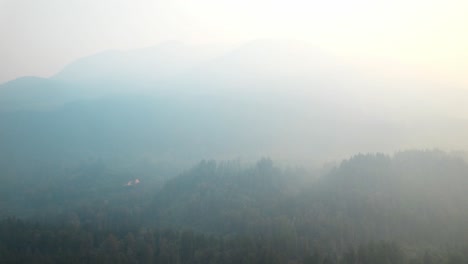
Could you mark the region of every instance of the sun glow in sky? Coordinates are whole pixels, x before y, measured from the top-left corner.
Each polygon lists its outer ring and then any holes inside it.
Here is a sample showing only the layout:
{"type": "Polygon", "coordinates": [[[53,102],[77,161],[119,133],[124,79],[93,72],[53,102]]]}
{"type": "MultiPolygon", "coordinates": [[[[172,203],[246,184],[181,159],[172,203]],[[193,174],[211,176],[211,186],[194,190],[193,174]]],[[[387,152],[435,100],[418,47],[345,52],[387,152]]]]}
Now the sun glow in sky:
{"type": "Polygon", "coordinates": [[[131,0],[0,0],[0,82],[26,75],[48,76],[58,71],[66,64],[78,58],[108,49],[129,49],[150,46],[166,40],[180,40],[189,43],[221,43],[234,45],[258,38],[286,38],[307,41],[323,49],[358,60],[370,61],[395,62],[430,73],[432,77],[441,79],[451,83],[468,84],[468,0],[397,0],[389,1],[353,0],[308,1],[304,0],[239,0],[235,1],[217,0],[167,0],[163,1],[131,0]]]}

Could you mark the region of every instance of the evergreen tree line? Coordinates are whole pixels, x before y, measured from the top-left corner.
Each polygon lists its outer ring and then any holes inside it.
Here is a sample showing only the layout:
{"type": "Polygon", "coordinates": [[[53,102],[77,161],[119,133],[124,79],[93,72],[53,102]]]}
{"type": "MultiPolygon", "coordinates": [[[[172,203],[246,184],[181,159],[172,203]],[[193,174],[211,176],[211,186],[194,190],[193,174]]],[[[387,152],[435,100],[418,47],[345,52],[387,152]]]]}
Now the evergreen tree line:
{"type": "Polygon", "coordinates": [[[229,236],[210,235],[186,230],[170,230],[142,229],[137,227],[121,229],[99,230],[92,228],[84,228],[64,223],[60,225],[43,224],[20,220],[15,218],[8,218],[0,221],[0,263],[165,263],[169,264],[180,263],[225,263],[240,264],[259,263],[272,264],[276,263],[317,264],[373,264],[377,263],[400,264],[438,263],[443,264],[457,264],[468,263],[468,250],[427,251],[422,254],[410,254],[404,251],[398,243],[384,241],[372,242],[349,248],[341,254],[326,249],[321,245],[315,245],[310,251],[299,254],[295,251],[281,246],[279,247],[272,241],[263,237],[243,235],[229,236]]]}
{"type": "MultiPolygon", "coordinates": [[[[0,263],[258,263],[454,263],[468,263],[468,196],[464,187],[468,185],[468,166],[462,158],[438,151],[407,151],[390,156],[381,154],[357,155],[334,167],[325,174],[314,174],[303,169],[278,167],[268,158],[251,165],[244,165],[237,161],[222,162],[204,161],[161,185],[147,177],[140,177],[141,183],[127,186],[128,175],[109,172],[103,164],[70,171],[70,175],[51,175],[49,181],[39,185],[29,184],[25,193],[19,188],[8,191],[24,195],[22,203],[33,213],[28,217],[14,218],[8,217],[0,222],[0,263]]],[[[3,202],[2,209],[15,208],[7,214],[23,209],[3,202]]]]}

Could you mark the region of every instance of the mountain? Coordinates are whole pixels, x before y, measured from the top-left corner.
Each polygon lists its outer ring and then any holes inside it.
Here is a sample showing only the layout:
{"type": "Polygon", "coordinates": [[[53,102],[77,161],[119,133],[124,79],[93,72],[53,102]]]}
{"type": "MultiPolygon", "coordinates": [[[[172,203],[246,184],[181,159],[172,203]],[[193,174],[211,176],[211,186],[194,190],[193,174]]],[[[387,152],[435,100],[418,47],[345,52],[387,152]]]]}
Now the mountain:
{"type": "Polygon", "coordinates": [[[170,80],[178,78],[181,73],[219,54],[224,48],[186,45],[180,42],[168,41],[152,47],[126,51],[107,51],[85,57],[72,62],[50,78],[28,77],[22,77],[0,85],[0,111],[35,110],[46,110],[56,108],[70,102],[100,98],[116,95],[141,94],[146,90],[156,91],[175,88],[165,84],[170,80]]]}
{"type": "Polygon", "coordinates": [[[194,69],[194,75],[200,76],[200,79],[207,79],[207,76],[212,76],[216,80],[222,81],[229,85],[232,81],[249,82],[263,82],[271,84],[278,81],[283,82],[293,81],[292,84],[321,80],[325,80],[331,76],[327,76],[333,73],[335,81],[338,73],[346,74],[346,71],[352,72],[351,67],[347,68],[340,59],[305,42],[285,40],[256,40],[244,44],[194,69]]]}
{"type": "Polygon", "coordinates": [[[155,46],[140,49],[123,51],[107,51],[86,57],[73,62],[66,66],[51,78],[55,80],[59,80],[82,83],[86,85],[104,83],[121,86],[126,86],[149,88],[146,86],[156,89],[155,85],[159,84],[177,77],[183,72],[197,65],[218,55],[220,48],[202,46],[186,45],[180,42],[172,41],[168,41],[155,46]]]}
{"type": "Polygon", "coordinates": [[[26,223],[13,218],[0,219],[0,241],[0,257],[13,262],[69,260],[76,251],[76,262],[115,262],[152,262],[175,263],[272,263],[273,255],[278,263],[465,263],[468,232],[468,164],[462,157],[439,151],[405,151],[394,154],[357,154],[336,165],[332,162],[356,153],[392,152],[402,149],[467,149],[468,118],[462,104],[468,94],[464,90],[442,89],[426,82],[385,78],[375,79],[372,73],[305,43],[293,41],[262,40],[248,43],[228,52],[171,42],[140,50],[104,52],[73,62],[51,78],[23,77],[0,86],[0,217],[15,215],[34,220],[26,223]],[[307,169],[298,169],[277,165],[300,163],[307,169]],[[187,231],[172,231],[168,228],[206,232],[202,237],[187,231]],[[371,241],[396,241],[402,250],[393,243],[371,241]],[[318,166],[330,161],[325,169],[318,166]],[[216,162],[211,159],[236,161],[216,162]]]}
{"type": "Polygon", "coordinates": [[[305,42],[273,40],[258,40],[240,46],[229,52],[198,46],[190,46],[175,42],[169,42],[145,49],[126,51],[109,51],[84,58],[72,63],[50,79],[27,77],[0,85],[0,122],[5,125],[0,128],[1,156],[10,157],[12,152],[19,157],[30,157],[35,153],[44,153],[61,158],[68,157],[78,160],[89,157],[150,156],[157,160],[196,160],[215,157],[226,159],[241,157],[251,160],[268,155],[284,160],[318,162],[345,157],[355,152],[394,151],[399,149],[435,147],[461,149],[467,147],[463,139],[468,129],[468,120],[444,113],[440,113],[439,108],[447,109],[440,101],[438,106],[429,100],[413,100],[412,94],[401,93],[406,87],[367,82],[362,77],[364,73],[339,57],[331,55],[305,42]]]}
{"type": "Polygon", "coordinates": [[[70,87],[67,83],[59,81],[36,77],[22,77],[0,85],[0,112],[4,111],[27,110],[47,110],[62,105],[67,102],[72,100],[78,92],[70,87]]]}

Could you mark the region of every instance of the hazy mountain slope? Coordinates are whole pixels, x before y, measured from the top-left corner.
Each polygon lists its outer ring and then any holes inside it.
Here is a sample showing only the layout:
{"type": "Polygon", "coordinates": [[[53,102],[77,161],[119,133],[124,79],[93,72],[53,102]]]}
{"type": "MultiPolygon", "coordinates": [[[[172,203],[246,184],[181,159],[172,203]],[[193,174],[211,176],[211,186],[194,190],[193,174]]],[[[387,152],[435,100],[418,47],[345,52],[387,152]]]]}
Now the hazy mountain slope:
{"type": "Polygon", "coordinates": [[[42,159],[77,160],[89,158],[101,158],[150,156],[156,160],[190,163],[205,158],[217,158],[230,159],[239,157],[250,160],[266,155],[289,161],[321,161],[349,155],[354,152],[365,151],[391,150],[408,147],[425,147],[448,146],[458,149],[463,147],[460,141],[468,127],[466,122],[448,122],[443,125],[419,123],[404,124],[396,122],[362,117],[328,108],[322,108],[300,102],[296,104],[275,100],[202,95],[194,96],[117,96],[85,101],[79,101],[47,111],[24,111],[0,113],[0,142],[2,146],[0,157],[19,160],[42,159]],[[424,137],[419,136],[424,127],[424,137]]]}
{"type": "Polygon", "coordinates": [[[182,87],[175,90],[181,93],[214,94],[239,98],[255,98],[255,100],[285,100],[289,99],[293,102],[298,99],[307,98],[311,104],[327,105],[328,107],[347,108],[351,106],[353,98],[348,89],[352,83],[354,71],[350,65],[346,65],[339,59],[318,49],[307,43],[281,40],[258,40],[244,44],[233,50],[197,66],[183,73],[175,82],[175,87],[182,87]],[[343,104],[345,98],[349,100],[343,104]]]}
{"type": "Polygon", "coordinates": [[[108,83],[132,86],[142,88],[146,88],[150,87],[156,90],[155,84],[172,79],[182,72],[216,56],[220,52],[219,48],[213,47],[186,45],[180,42],[172,41],[168,41],[155,46],[135,50],[121,51],[108,51],[89,56],[78,60],[69,64],[62,70],[52,77],[52,79],[80,82],[85,84],[102,83],[108,83]]]}
{"type": "MultiPolygon", "coordinates": [[[[444,84],[431,83],[407,73],[404,78],[390,71],[385,75],[375,73],[371,67],[363,67],[356,61],[324,52],[309,43],[289,40],[266,40],[247,42],[230,51],[211,45],[187,45],[177,42],[165,42],[155,46],[136,50],[122,51],[108,51],[86,57],[71,63],[50,79],[65,82],[73,86],[73,90],[96,96],[109,95],[120,93],[139,93],[143,90],[156,93],[164,92],[179,95],[206,94],[239,97],[252,97],[256,100],[270,99],[295,101],[299,100],[317,108],[333,109],[334,112],[342,112],[381,118],[402,119],[437,116],[443,118],[448,116],[463,117],[461,104],[467,95],[463,91],[444,84]]],[[[35,84],[31,80],[21,86],[49,86],[43,82],[35,84]]],[[[14,101],[5,97],[3,105],[15,105],[14,101]]]]}
{"type": "Polygon", "coordinates": [[[248,42],[207,62],[203,63],[181,75],[175,82],[177,87],[176,92],[211,93],[233,96],[275,99],[293,102],[300,101],[319,109],[333,109],[333,112],[345,113],[397,120],[412,120],[433,117],[439,118],[456,117],[468,117],[462,113],[467,111],[462,103],[468,95],[463,87],[454,87],[449,83],[438,83],[432,82],[418,75],[418,69],[414,68],[414,74],[404,65],[373,61],[369,64],[328,53],[310,43],[291,40],[264,39],[248,42]],[[388,69],[384,73],[380,68],[388,69]]]}
{"type": "Polygon", "coordinates": [[[149,155],[159,159],[196,160],[215,157],[228,159],[241,156],[255,159],[265,155],[292,161],[331,160],[347,156],[357,152],[392,151],[409,148],[433,148],[463,149],[468,147],[464,137],[468,130],[468,119],[451,117],[442,101],[437,107],[427,100],[412,100],[415,92],[399,94],[407,87],[398,87],[396,82],[385,84],[366,81],[361,78],[365,74],[340,58],[325,53],[306,43],[290,41],[262,40],[242,45],[235,50],[221,55],[213,50],[170,42],[150,48],[132,51],[112,51],[84,58],[69,65],[51,79],[25,78],[5,84],[0,89],[1,109],[11,111],[0,115],[0,139],[4,147],[0,154],[4,157],[16,152],[18,159],[38,153],[45,153],[65,157],[73,153],[74,157],[128,155],[149,155]],[[34,111],[46,107],[49,111],[40,113],[34,111]],[[447,111],[432,115],[441,108],[447,111]]]}
{"type": "Polygon", "coordinates": [[[178,162],[192,162],[204,158],[223,158],[227,159],[241,157],[249,160],[265,155],[270,155],[288,160],[310,159],[317,160],[367,148],[389,148],[401,138],[398,134],[391,134],[394,129],[391,123],[374,126],[374,121],[349,118],[318,109],[310,114],[299,109],[290,109],[288,103],[250,100],[236,100],[230,98],[202,96],[194,97],[179,97],[165,96],[159,97],[122,96],[103,99],[71,103],[51,111],[38,112],[32,111],[0,113],[0,141],[3,146],[0,155],[9,159],[15,156],[17,160],[34,158],[67,159],[85,159],[89,157],[128,157],[146,155],[158,160],[170,160],[178,162]],[[354,136],[372,131],[376,134],[358,139],[354,136]],[[386,137],[385,142],[381,138],[386,137]]]}
{"type": "Polygon", "coordinates": [[[73,89],[65,82],[35,77],[23,77],[0,85],[0,111],[31,110],[46,110],[54,108],[74,99],[79,92],[73,89]]]}

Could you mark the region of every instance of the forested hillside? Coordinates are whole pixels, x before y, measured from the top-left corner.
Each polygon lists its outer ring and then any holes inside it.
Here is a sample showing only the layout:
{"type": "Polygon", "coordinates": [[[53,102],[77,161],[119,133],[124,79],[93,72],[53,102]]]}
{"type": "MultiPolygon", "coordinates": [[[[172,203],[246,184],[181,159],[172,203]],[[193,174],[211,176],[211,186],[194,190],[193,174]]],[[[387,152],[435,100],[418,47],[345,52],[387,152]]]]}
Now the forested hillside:
{"type": "Polygon", "coordinates": [[[349,263],[466,263],[468,240],[468,194],[464,191],[468,183],[468,165],[461,156],[437,151],[405,151],[390,156],[382,154],[359,154],[322,173],[280,166],[265,158],[251,165],[236,161],[204,161],[175,177],[169,177],[165,182],[152,180],[150,175],[138,178],[123,174],[111,173],[103,163],[73,172],[73,177],[65,178],[59,174],[49,176],[49,188],[39,185],[3,194],[25,200],[21,203],[5,204],[0,235],[0,257],[10,263],[24,263],[34,259],[39,263],[52,263],[63,261],[98,263],[349,263]],[[29,217],[23,220],[12,218],[12,212],[27,210],[29,217]]]}

